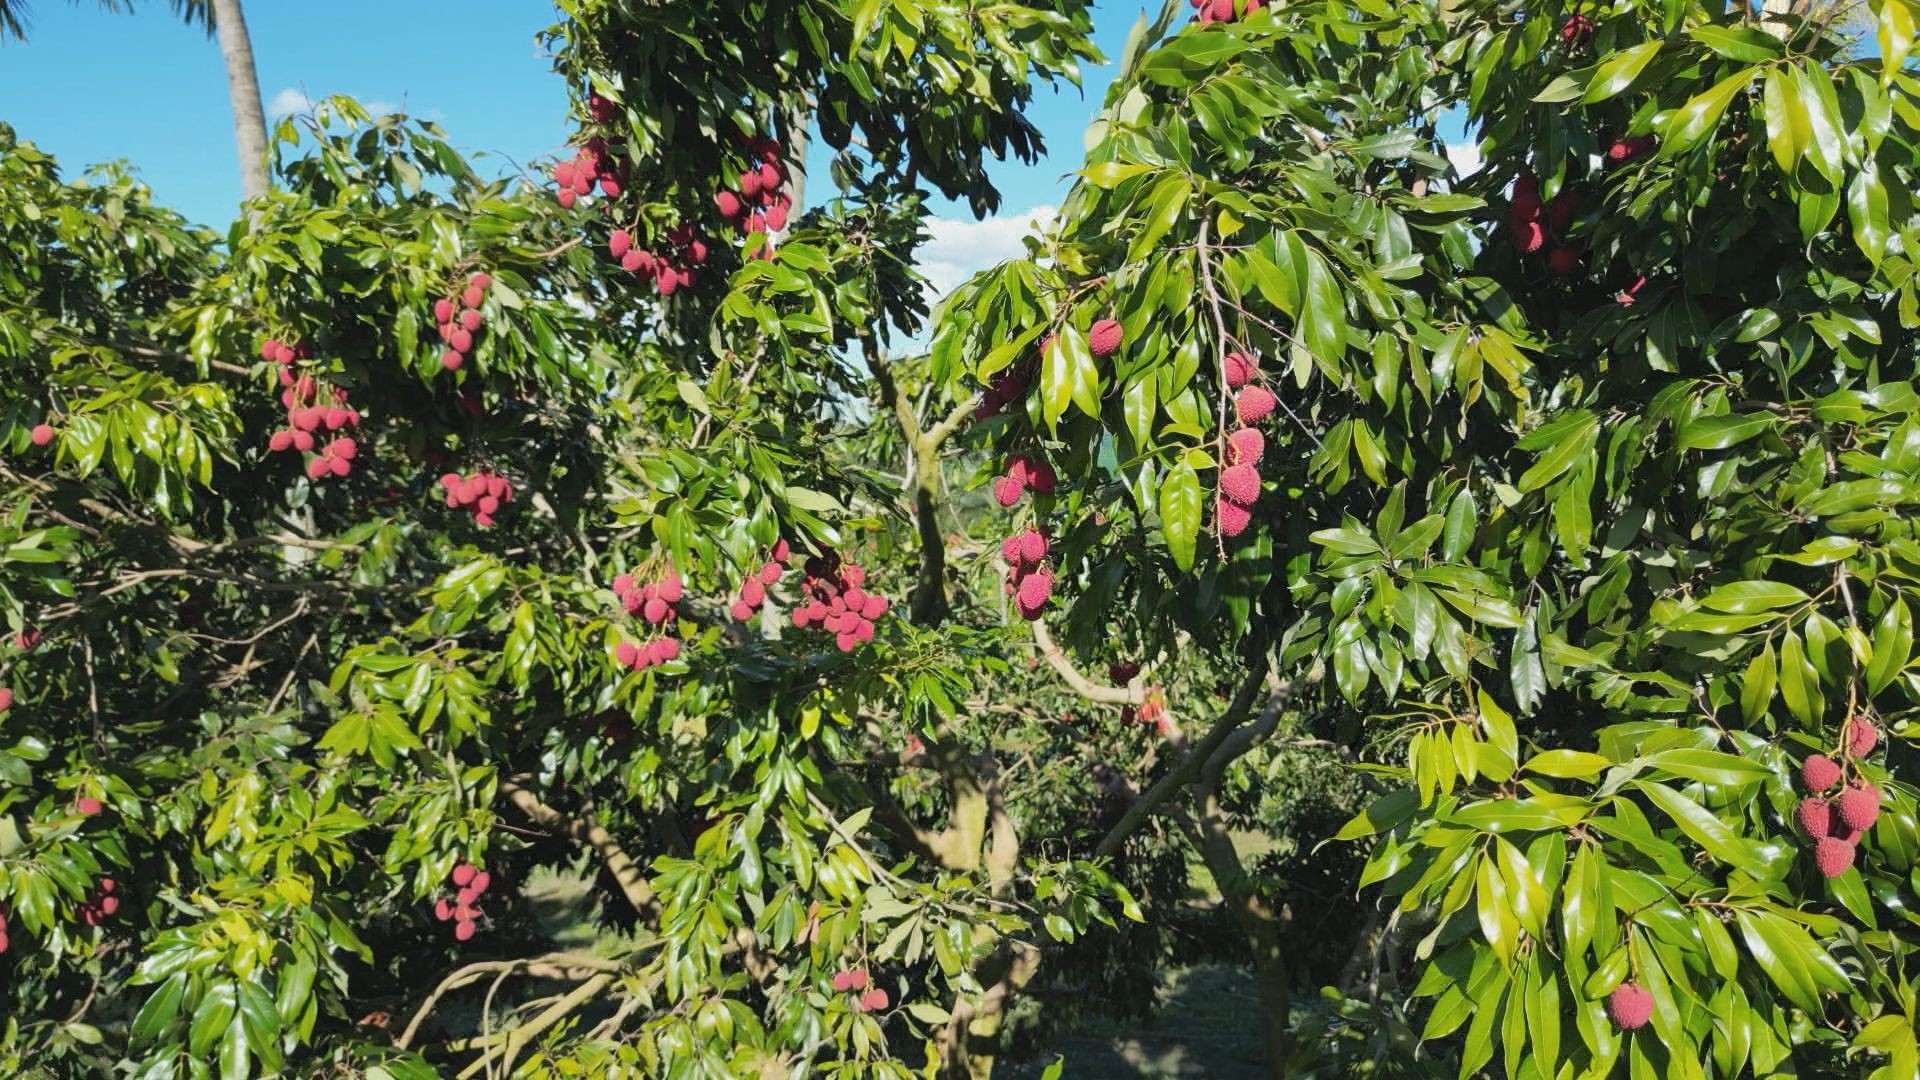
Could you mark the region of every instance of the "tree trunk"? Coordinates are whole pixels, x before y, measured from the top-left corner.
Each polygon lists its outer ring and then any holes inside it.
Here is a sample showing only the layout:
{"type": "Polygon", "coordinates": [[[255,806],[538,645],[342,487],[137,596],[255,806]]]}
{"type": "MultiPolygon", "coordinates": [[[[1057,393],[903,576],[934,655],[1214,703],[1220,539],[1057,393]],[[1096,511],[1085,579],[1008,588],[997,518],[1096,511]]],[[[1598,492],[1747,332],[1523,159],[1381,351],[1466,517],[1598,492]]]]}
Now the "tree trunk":
{"type": "Polygon", "coordinates": [[[227,74],[244,199],[252,200],[265,196],[271,187],[267,163],[267,130],[251,43],[239,0],[210,0],[211,11],[227,74]]]}
{"type": "Polygon", "coordinates": [[[1290,1023],[1291,982],[1280,940],[1280,920],[1246,873],[1211,790],[1202,794],[1203,819],[1195,829],[1202,856],[1250,949],[1260,1005],[1260,1031],[1271,1075],[1284,1079],[1292,1047],[1290,1023]]]}

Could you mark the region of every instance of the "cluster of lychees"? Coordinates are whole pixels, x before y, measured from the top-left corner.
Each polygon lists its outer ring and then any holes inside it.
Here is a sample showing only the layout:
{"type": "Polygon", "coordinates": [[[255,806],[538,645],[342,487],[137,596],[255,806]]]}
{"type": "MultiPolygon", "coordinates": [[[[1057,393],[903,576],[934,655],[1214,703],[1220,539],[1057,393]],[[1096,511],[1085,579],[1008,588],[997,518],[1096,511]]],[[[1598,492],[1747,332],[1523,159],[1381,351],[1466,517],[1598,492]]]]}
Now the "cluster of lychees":
{"type": "Polygon", "coordinates": [[[698,238],[692,225],[684,224],[667,231],[667,249],[656,253],[636,246],[633,235],[628,229],[616,229],[610,236],[607,246],[608,254],[618,260],[625,271],[651,279],[660,295],[671,296],[681,288],[694,284],[693,268],[704,263],[708,256],[708,248],[704,241],[698,238]]]}
{"type": "Polygon", "coordinates": [[[121,902],[117,894],[117,884],[112,878],[103,878],[95,889],[89,892],[86,899],[76,910],[77,917],[84,924],[91,927],[98,926],[118,911],[121,902]]]}
{"type": "Polygon", "coordinates": [[[1569,187],[1563,187],[1551,201],[1542,203],[1539,178],[1531,173],[1521,175],[1515,182],[1509,213],[1515,250],[1523,255],[1534,255],[1547,246],[1550,239],[1555,245],[1547,251],[1546,264],[1549,270],[1559,276],[1570,276],[1579,272],[1581,257],[1579,248],[1568,240],[1568,233],[1581,208],[1579,196],[1569,187]]]}
{"type": "Polygon", "coordinates": [[[1870,719],[1860,716],[1849,718],[1842,731],[1841,748],[1844,765],[1825,754],[1810,755],[1802,765],[1801,778],[1809,794],[1796,808],[1796,819],[1813,844],[1815,866],[1824,878],[1838,878],[1854,865],[1858,840],[1876,823],[1881,807],[1881,790],[1857,774],[1836,797],[1829,799],[1825,794],[1845,780],[1845,773],[1856,760],[1871,754],[1879,741],[1879,732],[1870,719]]]}
{"type": "Polygon", "coordinates": [[[571,210],[580,198],[588,196],[596,189],[609,198],[618,197],[623,186],[624,161],[617,155],[609,153],[605,138],[594,136],[580,146],[572,160],[557,163],[552,172],[560,205],[571,210]]]}
{"type": "Polygon", "coordinates": [[[715,194],[715,205],[721,216],[744,234],[779,232],[786,227],[793,203],[787,189],[789,171],[783,162],[780,145],[771,138],[760,136],[748,141],[749,166],[738,177],[738,192],[723,189],[715,194]]]}
{"type": "Polygon", "coordinates": [[[472,512],[476,524],[483,528],[492,527],[497,514],[512,499],[513,489],[509,481],[486,468],[465,476],[450,472],[441,476],[439,482],[445,493],[445,503],[450,508],[463,508],[472,512]]]}
{"type": "Polygon", "coordinates": [[[865,570],[857,564],[841,563],[836,555],[809,557],[805,564],[802,592],[808,599],[793,611],[793,623],[798,629],[817,628],[834,634],[839,651],[850,653],[860,645],[873,641],[876,620],[885,614],[891,604],[885,596],[864,591],[865,570]]]}
{"type": "MultiPolygon", "coordinates": [[[[613,590],[626,611],[655,626],[666,624],[677,615],[675,607],[684,595],[684,583],[677,572],[670,571],[655,582],[640,583],[630,574],[620,574],[612,583],[613,590]]],[[[620,666],[638,670],[667,663],[679,657],[681,650],[679,639],[669,636],[663,636],[641,644],[623,641],[616,646],[615,659],[620,666]]]]}
{"type": "Polygon", "coordinates": [[[1597,26],[1591,18],[1583,14],[1574,14],[1565,19],[1559,29],[1559,33],[1562,43],[1569,49],[1581,48],[1591,41],[1597,26]]]}
{"type": "Polygon", "coordinates": [[[1032,361],[1000,370],[982,395],[981,404],[975,409],[974,418],[977,422],[997,415],[1010,405],[1025,398],[1033,379],[1032,361]]]}
{"type": "Polygon", "coordinates": [[[731,605],[729,613],[734,620],[742,622],[750,620],[764,605],[769,587],[778,582],[784,573],[784,561],[789,557],[790,549],[786,541],[782,539],[776,542],[771,551],[769,559],[754,573],[747,576],[742,583],[736,601],[731,605]]]}
{"type": "Polygon", "coordinates": [[[450,875],[451,883],[457,891],[452,898],[442,897],[435,903],[434,914],[438,921],[455,923],[454,934],[456,940],[464,942],[470,939],[476,931],[477,920],[484,914],[479,907],[480,900],[491,884],[491,874],[462,861],[454,867],[450,875]]]}
{"type": "Polygon", "coordinates": [[[1025,455],[1015,455],[1008,460],[1004,474],[993,481],[992,488],[995,499],[1003,507],[1013,507],[1028,489],[1044,494],[1053,492],[1057,484],[1057,475],[1050,464],[1025,455]]]}
{"type": "Polygon", "coordinates": [[[855,995],[851,1004],[856,1011],[866,1012],[885,1010],[890,1004],[890,997],[884,989],[870,985],[869,973],[864,968],[837,972],[832,979],[833,989],[837,992],[855,995]]]}
{"type": "Polygon", "coordinates": [[[353,438],[333,433],[359,426],[360,414],[348,404],[349,394],[345,387],[327,386],[310,374],[299,374],[295,365],[311,355],[306,345],[292,346],[269,338],[262,346],[261,357],[278,366],[278,379],[283,389],[280,400],[286,411],[288,428],[272,433],[267,444],[271,452],[294,451],[310,455],[305,468],[310,479],[349,475],[359,447],[353,438]]]}
{"type": "Polygon", "coordinates": [[[1225,537],[1239,536],[1251,522],[1250,508],[1257,502],[1262,488],[1258,465],[1264,453],[1264,438],[1254,426],[1272,414],[1278,401],[1271,391],[1256,382],[1259,376],[1257,358],[1247,353],[1231,352],[1222,358],[1222,375],[1228,389],[1235,391],[1233,413],[1240,426],[1226,437],[1215,508],[1216,525],[1225,537]]]}
{"type": "Polygon", "coordinates": [[[436,300],[433,311],[440,340],[449,347],[441,355],[442,368],[450,372],[459,370],[474,349],[476,336],[485,321],[480,309],[492,282],[491,275],[481,272],[472,275],[459,293],[436,300]]]}
{"type": "Polygon", "coordinates": [[[1013,596],[1020,615],[1029,620],[1037,619],[1044,613],[1051,599],[1054,586],[1054,573],[1044,564],[1051,546],[1046,531],[1030,527],[1006,538],[1002,545],[1001,554],[1009,569],[1004,587],[1007,594],[1013,596]]]}
{"type": "Polygon", "coordinates": [[[1265,6],[1263,0],[1214,0],[1189,0],[1190,5],[1197,9],[1196,20],[1203,24],[1234,21],[1238,18],[1260,10],[1265,6]]]}
{"type": "Polygon", "coordinates": [[[1272,413],[1276,399],[1264,386],[1252,385],[1259,374],[1257,358],[1246,352],[1227,353],[1222,362],[1223,377],[1228,388],[1236,391],[1234,412],[1241,425],[1227,436],[1216,504],[1216,522],[1222,534],[1229,537],[1239,536],[1251,522],[1250,508],[1257,502],[1262,489],[1258,465],[1264,453],[1264,436],[1252,425],[1272,413]]]}

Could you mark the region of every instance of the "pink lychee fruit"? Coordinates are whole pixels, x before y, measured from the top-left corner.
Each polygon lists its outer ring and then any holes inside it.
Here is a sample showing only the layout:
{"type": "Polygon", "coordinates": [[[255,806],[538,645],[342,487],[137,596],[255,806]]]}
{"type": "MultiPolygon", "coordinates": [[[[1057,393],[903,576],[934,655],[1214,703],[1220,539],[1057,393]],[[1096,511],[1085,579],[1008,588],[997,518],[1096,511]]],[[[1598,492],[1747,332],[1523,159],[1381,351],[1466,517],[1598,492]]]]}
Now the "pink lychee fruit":
{"type": "Polygon", "coordinates": [[[1620,984],[1608,998],[1608,1013],[1622,1030],[1635,1030],[1643,1027],[1651,1020],[1653,1001],[1650,992],[1634,983],[1629,982],[1620,984]]]}

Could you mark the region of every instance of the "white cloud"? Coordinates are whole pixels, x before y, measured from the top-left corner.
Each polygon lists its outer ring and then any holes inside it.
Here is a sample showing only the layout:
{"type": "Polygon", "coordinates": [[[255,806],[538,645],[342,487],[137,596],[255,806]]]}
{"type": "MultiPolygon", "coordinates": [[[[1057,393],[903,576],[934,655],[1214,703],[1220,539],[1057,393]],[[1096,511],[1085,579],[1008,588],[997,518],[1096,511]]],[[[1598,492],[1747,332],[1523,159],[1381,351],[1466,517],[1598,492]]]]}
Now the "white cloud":
{"type": "Polygon", "coordinates": [[[1451,144],[1447,147],[1446,155],[1455,168],[1460,177],[1464,178],[1479,170],[1485,162],[1477,142],[1462,141],[1451,144]]]}
{"type": "Polygon", "coordinates": [[[1018,214],[998,215],[977,221],[959,219],[933,218],[927,223],[931,239],[919,249],[920,272],[928,278],[928,300],[936,301],[978,271],[1025,254],[1022,239],[1052,222],[1056,212],[1052,206],[1039,206],[1018,214]]]}
{"type": "Polygon", "coordinates": [[[312,101],[303,91],[289,87],[278,92],[267,104],[267,112],[271,117],[278,118],[308,111],[312,105],[312,101]]]}
{"type": "MultiPolygon", "coordinates": [[[[301,89],[289,87],[278,92],[266,105],[269,117],[277,118],[309,112],[317,102],[301,89]]],[[[360,101],[362,105],[373,117],[402,111],[404,106],[388,101],[375,99],[360,101]]],[[[419,115],[426,119],[439,119],[438,110],[429,110],[419,115]]]]}

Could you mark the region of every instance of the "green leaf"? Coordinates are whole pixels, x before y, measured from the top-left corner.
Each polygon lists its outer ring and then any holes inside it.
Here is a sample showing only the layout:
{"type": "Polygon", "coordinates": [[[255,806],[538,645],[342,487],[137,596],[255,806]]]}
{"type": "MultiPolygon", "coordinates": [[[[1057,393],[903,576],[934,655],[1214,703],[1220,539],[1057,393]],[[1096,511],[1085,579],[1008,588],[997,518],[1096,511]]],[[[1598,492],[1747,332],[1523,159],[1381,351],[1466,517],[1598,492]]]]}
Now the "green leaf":
{"type": "Polygon", "coordinates": [[[1744,614],[1773,611],[1789,606],[1810,603],[1811,599],[1803,590],[1787,584],[1763,580],[1746,580],[1717,587],[1700,601],[1702,607],[1731,614],[1744,614]]]}
{"type": "Polygon", "coordinates": [[[1669,118],[1659,149],[1661,157],[1676,156],[1694,148],[1716,129],[1729,103],[1750,84],[1759,69],[1749,68],[1730,76],[1690,99],[1669,118]]]}
{"type": "Polygon", "coordinates": [[[1682,451],[1705,449],[1718,450],[1734,446],[1758,435],[1776,424],[1779,418],[1769,413],[1750,413],[1700,417],[1686,424],[1677,435],[1677,448],[1682,451]]]}
{"type": "Polygon", "coordinates": [[[1600,63],[1581,98],[1582,104],[1590,104],[1616,96],[1626,91],[1661,50],[1662,41],[1654,40],[1615,53],[1600,63]]]}
{"type": "Polygon", "coordinates": [[[1891,684],[1905,667],[1910,657],[1913,643],[1913,630],[1910,611],[1904,599],[1896,593],[1891,599],[1875,625],[1872,636],[1871,655],[1865,674],[1870,691],[1877,694],[1891,684]]]}
{"type": "Polygon", "coordinates": [[[1798,163],[1805,153],[1810,134],[1798,84],[1780,66],[1768,69],[1763,81],[1763,116],[1770,150],[1784,175],[1792,182],[1798,163]]]}
{"type": "Polygon", "coordinates": [[[1688,36],[1717,54],[1740,63],[1755,64],[1778,58],[1783,54],[1783,43],[1779,38],[1761,30],[1746,26],[1730,26],[1710,25],[1688,29],[1688,36]]]}
{"type": "Polygon", "coordinates": [[[1759,877],[1765,875],[1765,862],[1753,854],[1728,825],[1692,799],[1662,783],[1650,781],[1636,781],[1633,786],[1640,790],[1675,822],[1685,834],[1716,860],[1745,869],[1759,877]]]}
{"type": "Polygon", "coordinates": [[[1882,88],[1891,87],[1912,47],[1915,33],[1915,23],[1912,11],[1905,0],[1881,0],[1876,23],[1876,37],[1879,48],[1880,78],[1882,88]]]}
{"type": "MultiPolygon", "coordinates": [[[[1858,171],[1848,189],[1848,211],[1854,243],[1876,268],[1885,253],[1891,234],[1888,215],[1888,198],[1876,163],[1869,161],[1866,166],[1858,171]]],[[[1883,0],[1888,7],[1896,6],[1901,0],[1883,0]]]]}
{"type": "Polygon", "coordinates": [[[1689,779],[1721,787],[1739,788],[1759,782],[1774,775],[1768,766],[1752,759],[1712,750],[1683,748],[1658,752],[1640,759],[1643,765],[1689,779]]]}
{"type": "Polygon", "coordinates": [[[1555,749],[1536,755],[1528,760],[1523,767],[1523,771],[1559,778],[1588,779],[1599,775],[1615,763],[1602,755],[1566,749],[1555,749]]]}
{"type": "Polygon", "coordinates": [[[1568,425],[1555,442],[1517,481],[1516,488],[1523,493],[1534,491],[1546,485],[1591,453],[1598,440],[1600,426],[1598,418],[1589,414],[1581,414],[1575,423],[1568,425]]]}
{"type": "Polygon", "coordinates": [[[1194,562],[1196,541],[1200,528],[1202,513],[1202,493],[1199,479],[1193,467],[1183,460],[1167,471],[1159,491],[1158,506],[1162,532],[1177,566],[1183,571],[1191,570],[1194,562]]]}

